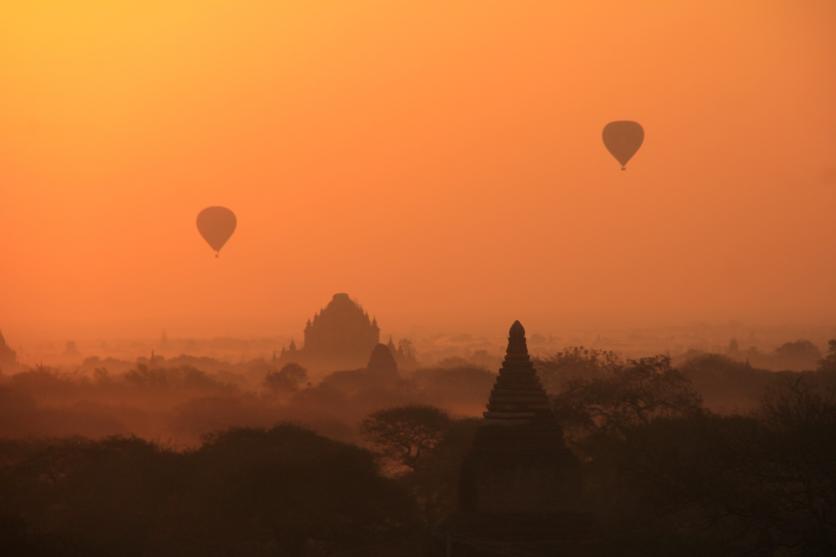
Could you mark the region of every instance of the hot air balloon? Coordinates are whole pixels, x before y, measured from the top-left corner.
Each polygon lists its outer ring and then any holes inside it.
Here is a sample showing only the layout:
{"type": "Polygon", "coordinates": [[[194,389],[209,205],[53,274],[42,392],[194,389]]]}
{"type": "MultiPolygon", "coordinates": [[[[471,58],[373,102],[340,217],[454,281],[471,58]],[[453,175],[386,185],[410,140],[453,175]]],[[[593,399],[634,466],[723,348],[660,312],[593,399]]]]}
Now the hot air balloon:
{"type": "Polygon", "coordinates": [[[218,257],[219,252],[235,231],[237,223],[237,219],[235,215],[232,211],[224,207],[216,206],[206,208],[199,213],[197,217],[197,227],[200,234],[216,253],[216,257],[218,257]]]}
{"type": "Polygon", "coordinates": [[[643,143],[644,135],[644,131],[642,127],[639,123],[632,121],[615,121],[607,124],[603,130],[603,141],[607,149],[621,165],[625,171],[627,162],[633,157],[643,143]]]}

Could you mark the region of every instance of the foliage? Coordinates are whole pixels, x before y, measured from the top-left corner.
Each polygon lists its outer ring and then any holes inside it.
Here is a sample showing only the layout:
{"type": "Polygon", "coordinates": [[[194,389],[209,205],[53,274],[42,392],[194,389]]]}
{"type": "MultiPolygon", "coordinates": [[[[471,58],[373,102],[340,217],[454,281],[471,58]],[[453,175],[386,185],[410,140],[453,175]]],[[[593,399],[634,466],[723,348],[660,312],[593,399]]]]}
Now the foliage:
{"type": "Polygon", "coordinates": [[[346,555],[383,554],[400,555],[412,553],[417,509],[400,485],[379,475],[371,455],[361,448],[329,440],[295,426],[282,425],[269,429],[241,429],[215,434],[198,450],[188,453],[175,453],[134,438],[113,438],[101,441],[73,439],[56,442],[0,442],[0,541],[7,555],[163,555],[208,556],[307,555],[312,547],[339,549],[346,555]]]}
{"type": "Polygon", "coordinates": [[[778,365],[786,369],[798,369],[807,370],[814,369],[817,364],[821,359],[822,355],[818,347],[808,340],[801,340],[784,343],[775,350],[775,358],[778,365]]]}
{"type": "Polygon", "coordinates": [[[308,380],[308,374],[306,369],[300,365],[295,363],[287,363],[281,370],[269,373],[265,376],[264,383],[268,390],[274,393],[290,393],[298,391],[308,380]]]}
{"type": "Polygon", "coordinates": [[[828,344],[828,352],[826,356],[820,361],[819,366],[819,371],[826,372],[836,372],[836,339],[831,339],[828,344]]]}
{"type": "Polygon", "coordinates": [[[203,371],[191,366],[185,366],[172,368],[150,367],[144,364],[139,364],[134,368],[126,373],[124,379],[127,384],[142,389],[159,391],[164,390],[197,390],[220,391],[228,387],[203,371]]]}
{"type": "Polygon", "coordinates": [[[566,426],[587,432],[597,431],[602,433],[623,435],[631,428],[647,424],[658,417],[687,415],[699,412],[701,405],[700,396],[681,373],[671,367],[669,356],[657,356],[629,361],[626,365],[612,368],[606,373],[596,377],[570,381],[566,389],[554,398],[555,409],[560,419],[566,426]]]}
{"type": "Polygon", "coordinates": [[[474,435],[481,422],[474,418],[453,420],[436,446],[420,460],[413,474],[404,478],[405,482],[413,494],[422,512],[425,523],[429,525],[438,524],[458,507],[459,484],[461,465],[467,452],[471,446],[474,435]]]}
{"type": "Polygon", "coordinates": [[[363,420],[361,427],[366,438],[382,460],[386,468],[395,472],[414,472],[423,458],[439,444],[450,425],[451,420],[447,414],[435,407],[416,405],[411,405],[382,410],[374,413],[363,420]]]}
{"type": "Polygon", "coordinates": [[[588,501],[607,520],[611,543],[628,544],[626,540],[640,541],[646,554],[660,543],[651,539],[661,533],[668,543],[686,545],[698,543],[707,553],[772,555],[782,552],[792,555],[824,555],[836,550],[836,449],[831,441],[836,433],[836,400],[831,392],[819,389],[800,376],[770,390],[758,412],[749,416],[720,416],[704,412],[664,416],[620,431],[601,430],[581,442],[588,459],[585,469],[588,501]]]}
{"type": "Polygon", "coordinates": [[[779,381],[783,372],[778,373],[752,367],[750,363],[733,359],[726,355],[707,353],[696,353],[685,359],[678,367],[679,371],[688,379],[703,398],[706,406],[716,411],[722,411],[727,413],[753,409],[759,404],[764,390],[779,381]]]}
{"type": "MultiPolygon", "coordinates": [[[[138,365],[129,378],[118,374],[87,378],[40,369],[5,379],[0,387],[0,423],[22,434],[38,432],[41,423],[95,422],[101,431],[103,413],[88,405],[51,406],[35,396],[50,393],[48,402],[59,401],[64,388],[102,395],[140,390],[150,401],[185,389],[191,398],[173,398],[171,426],[192,434],[216,430],[190,452],[176,452],[136,438],[0,440],[0,542],[4,555],[166,556],[355,555],[417,555],[427,532],[456,509],[460,466],[481,420],[452,418],[443,411],[414,401],[483,402],[495,375],[475,368],[422,370],[389,386],[368,382],[368,375],[345,371],[343,377],[364,388],[352,391],[336,380],[316,388],[301,388],[286,400],[226,388],[217,374],[195,375],[182,366],[164,373],[138,365]],[[298,417],[305,408],[317,417],[330,416],[349,434],[356,422],[373,451],[325,438],[294,425],[265,426],[276,422],[287,407],[298,417]],[[265,425],[224,431],[229,423],[265,425]]],[[[722,356],[698,353],[674,369],[666,356],[625,361],[594,350],[570,349],[551,358],[543,376],[554,378],[553,402],[573,447],[582,457],[585,502],[600,524],[597,534],[607,553],[625,555],[836,555],[836,341],[815,372],[766,372],[722,356]],[[723,416],[702,408],[696,390],[709,393],[747,393],[757,410],[723,416]]],[[[268,368],[259,368],[252,384],[263,379],[268,368]]],[[[299,385],[301,373],[285,374],[299,385]]],[[[78,429],[56,429],[58,436],[78,429]]]]}
{"type": "Polygon", "coordinates": [[[537,360],[535,364],[544,387],[549,393],[556,393],[562,391],[570,383],[574,381],[590,379],[610,373],[622,366],[623,362],[617,354],[611,351],[587,348],[580,346],[569,347],[546,358],[537,360]]]}

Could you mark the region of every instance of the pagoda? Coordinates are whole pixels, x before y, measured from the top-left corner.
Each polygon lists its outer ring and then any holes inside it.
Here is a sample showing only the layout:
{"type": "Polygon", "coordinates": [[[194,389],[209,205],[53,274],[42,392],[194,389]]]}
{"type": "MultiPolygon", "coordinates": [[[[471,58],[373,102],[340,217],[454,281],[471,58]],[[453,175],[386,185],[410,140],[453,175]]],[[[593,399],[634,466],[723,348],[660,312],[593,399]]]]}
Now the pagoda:
{"type": "Polygon", "coordinates": [[[16,352],[8,346],[1,331],[0,334],[0,370],[4,369],[7,371],[14,369],[17,365],[16,352]]]}
{"type": "Polygon", "coordinates": [[[307,322],[304,332],[304,344],[298,349],[293,339],[287,348],[283,348],[278,358],[281,363],[293,362],[313,368],[350,369],[365,366],[371,352],[380,341],[380,329],[375,318],[370,317],[359,304],[354,301],[345,293],[336,293],[325,307],[307,322]]]}
{"type": "Polygon", "coordinates": [[[577,548],[587,543],[591,526],[590,517],[579,511],[581,488],[579,463],[566,446],[561,428],[528,354],[524,327],[516,320],[510,328],[506,354],[472,445],[463,462],[460,476],[458,510],[435,532],[434,554],[449,557],[484,557],[496,555],[541,555],[574,554],[577,548]]]}

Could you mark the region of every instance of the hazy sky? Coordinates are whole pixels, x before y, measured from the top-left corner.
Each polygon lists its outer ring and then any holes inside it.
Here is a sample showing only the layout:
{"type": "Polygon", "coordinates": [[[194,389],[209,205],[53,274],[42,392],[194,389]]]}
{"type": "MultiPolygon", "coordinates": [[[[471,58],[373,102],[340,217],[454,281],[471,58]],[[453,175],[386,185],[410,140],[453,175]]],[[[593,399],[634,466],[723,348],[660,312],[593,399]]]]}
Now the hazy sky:
{"type": "Polygon", "coordinates": [[[337,291],[347,291],[378,316],[385,330],[431,329],[501,332],[515,317],[534,327],[680,324],[696,320],[833,324],[836,316],[836,1],[559,2],[347,1],[316,2],[169,0],[139,2],[31,0],[3,3],[0,20],[0,328],[12,339],[136,336],[241,335],[294,332],[337,291]],[[646,129],[645,145],[624,173],[604,149],[600,137],[602,125],[617,118],[639,120],[646,129]],[[239,229],[217,260],[196,232],[195,216],[206,205],[227,205],[238,214],[239,229]]]}

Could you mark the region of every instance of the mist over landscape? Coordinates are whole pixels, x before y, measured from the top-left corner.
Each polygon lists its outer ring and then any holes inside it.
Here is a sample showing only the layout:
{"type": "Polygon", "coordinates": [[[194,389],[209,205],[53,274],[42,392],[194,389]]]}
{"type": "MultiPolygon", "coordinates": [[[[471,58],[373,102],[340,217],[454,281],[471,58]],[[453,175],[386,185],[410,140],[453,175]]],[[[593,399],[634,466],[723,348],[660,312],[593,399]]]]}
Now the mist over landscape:
{"type": "MultiPolygon", "coordinates": [[[[53,364],[26,364],[5,343],[0,346],[0,455],[0,485],[5,498],[4,543],[27,554],[122,553],[125,538],[141,536],[137,554],[230,551],[237,555],[283,554],[339,555],[370,551],[409,555],[437,551],[451,528],[462,548],[494,547],[472,536],[472,523],[459,524],[464,497],[469,445],[480,440],[482,416],[489,422],[504,381],[514,376],[514,326],[505,354],[493,339],[472,335],[437,335],[415,342],[405,337],[382,341],[378,321],[346,293],[337,293],[307,324],[299,339],[174,339],[163,333],[158,340],[108,343],[101,355],[85,355],[77,343],[69,340],[60,353],[44,354],[53,364]],[[367,510],[333,505],[370,497],[376,504],[367,510]],[[247,520],[266,520],[286,530],[252,530],[247,520]],[[207,545],[193,542],[192,528],[213,530],[207,545]],[[250,519],[226,517],[225,510],[243,504],[250,519]],[[244,503],[247,485],[258,485],[263,497],[244,503]],[[336,529],[328,523],[349,511],[354,519],[336,529]],[[202,515],[207,495],[219,514],[202,515]],[[76,526],[74,520],[94,521],[107,529],[76,526]],[[350,484],[332,485],[342,467],[350,484]],[[148,356],[124,357],[132,350],[148,351],[148,356]],[[298,492],[284,505],[291,484],[298,492]],[[61,479],[44,481],[44,474],[59,474],[61,479]],[[144,492],[138,508],[134,488],[144,492]],[[222,484],[227,499],[215,499],[222,484]],[[381,532],[381,513],[390,517],[381,532]],[[217,466],[232,467],[218,475],[217,466]]],[[[530,334],[523,361],[536,370],[535,384],[560,426],[555,443],[581,462],[580,492],[560,500],[572,513],[543,521],[543,515],[507,515],[526,524],[499,530],[501,543],[533,548],[585,548],[581,554],[596,554],[630,539],[637,553],[723,550],[734,554],[763,543],[758,537],[769,531],[775,547],[798,546],[815,552],[829,543],[831,525],[826,511],[833,484],[832,434],[836,425],[836,339],[822,348],[807,339],[784,342],[770,350],[730,338],[724,347],[709,343],[710,336],[745,329],[733,323],[721,328],[698,327],[657,332],[641,331],[592,339],[589,345],[563,345],[553,336],[530,334]],[[695,344],[685,350],[641,353],[659,340],[695,344]],[[651,540],[645,537],[661,529],[673,537],[651,540]],[[766,475],[750,486],[746,481],[754,470],[766,475]],[[624,353],[601,347],[607,340],[623,348],[624,353]],[[553,527],[573,523],[571,536],[553,527]]]]}
{"type": "Polygon", "coordinates": [[[0,555],[16,557],[285,557],[820,556],[836,554],[836,78],[836,4],[823,0],[620,2],[253,2],[41,0],[7,3],[0,16],[0,506],[0,555]]]}

